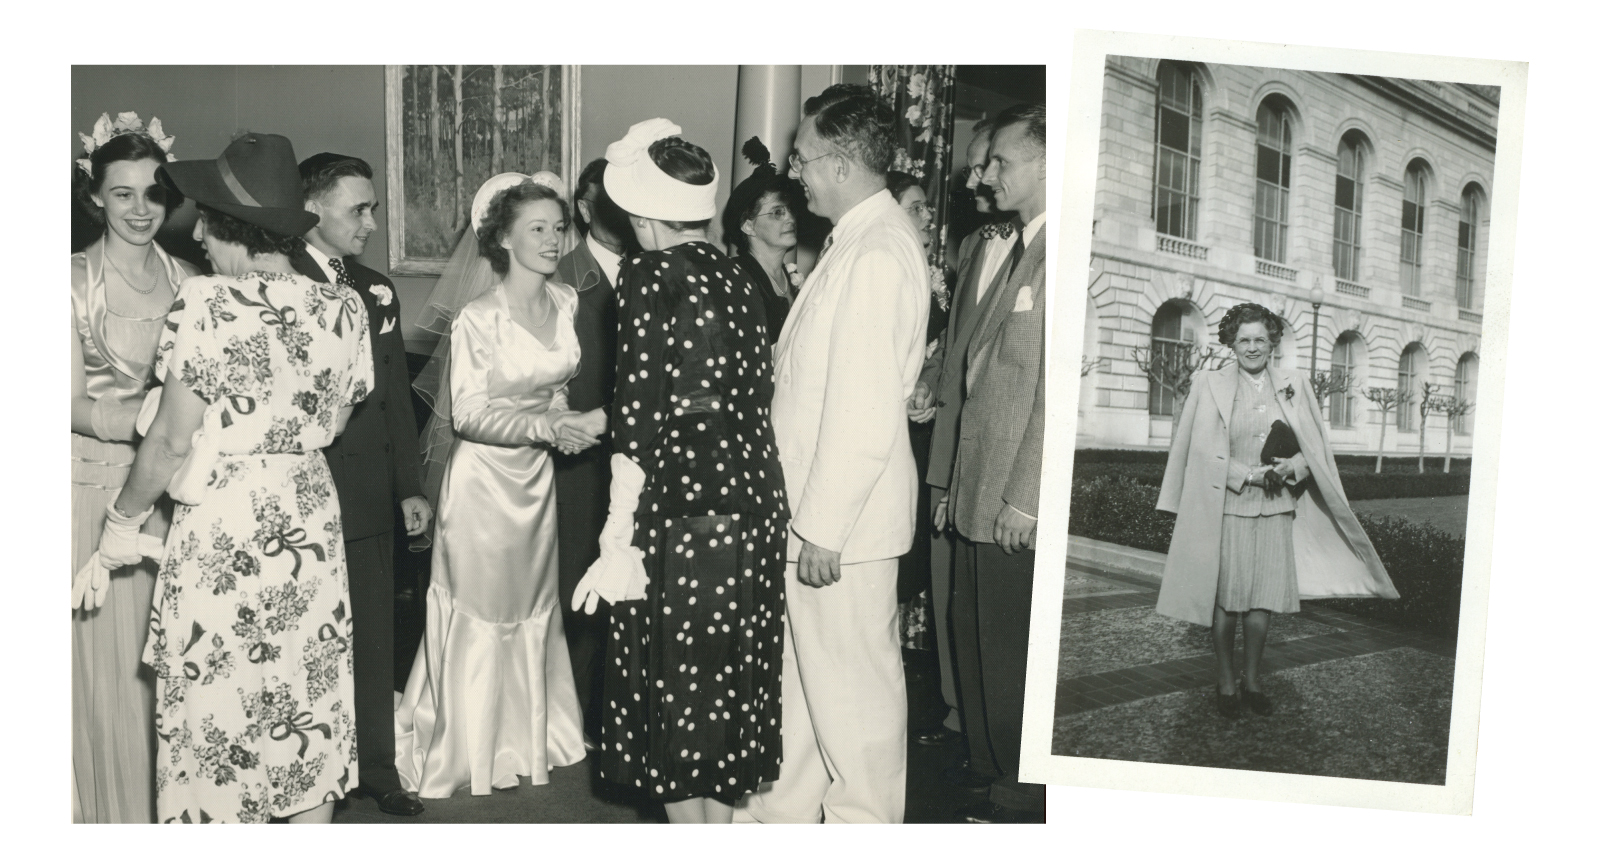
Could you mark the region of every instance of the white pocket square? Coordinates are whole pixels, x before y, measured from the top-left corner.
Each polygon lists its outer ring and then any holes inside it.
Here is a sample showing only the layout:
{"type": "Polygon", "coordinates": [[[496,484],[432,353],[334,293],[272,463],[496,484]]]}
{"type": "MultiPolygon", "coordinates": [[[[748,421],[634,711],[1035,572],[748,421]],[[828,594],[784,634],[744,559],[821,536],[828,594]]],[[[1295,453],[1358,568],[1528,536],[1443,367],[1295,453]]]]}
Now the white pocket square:
{"type": "Polygon", "coordinates": [[[380,334],[386,334],[392,331],[395,327],[396,317],[390,317],[385,320],[380,330],[380,334]]]}
{"type": "Polygon", "coordinates": [[[1023,312],[1033,310],[1033,298],[1031,286],[1025,285],[1019,289],[1017,294],[1013,312],[1023,312]]]}

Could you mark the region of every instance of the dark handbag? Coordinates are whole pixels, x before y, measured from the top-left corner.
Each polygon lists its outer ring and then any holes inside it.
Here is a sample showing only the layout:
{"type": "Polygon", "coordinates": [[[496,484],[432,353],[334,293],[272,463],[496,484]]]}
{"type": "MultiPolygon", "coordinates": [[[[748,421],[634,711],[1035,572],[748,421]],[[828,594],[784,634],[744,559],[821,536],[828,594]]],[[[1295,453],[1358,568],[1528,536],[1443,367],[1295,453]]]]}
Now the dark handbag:
{"type": "MultiPolygon", "coordinates": [[[[1264,442],[1261,455],[1262,464],[1274,464],[1274,459],[1289,459],[1301,452],[1297,439],[1292,429],[1282,420],[1275,419],[1264,442]]],[[[1275,494],[1282,489],[1284,482],[1275,470],[1268,470],[1264,476],[1265,484],[1269,494],[1275,494]]],[[[1295,494],[1304,490],[1304,486],[1293,486],[1295,494]]]]}
{"type": "Polygon", "coordinates": [[[1275,420],[1271,426],[1261,452],[1261,464],[1274,464],[1273,459],[1288,459],[1300,453],[1301,449],[1292,429],[1282,420],[1275,420]]]}

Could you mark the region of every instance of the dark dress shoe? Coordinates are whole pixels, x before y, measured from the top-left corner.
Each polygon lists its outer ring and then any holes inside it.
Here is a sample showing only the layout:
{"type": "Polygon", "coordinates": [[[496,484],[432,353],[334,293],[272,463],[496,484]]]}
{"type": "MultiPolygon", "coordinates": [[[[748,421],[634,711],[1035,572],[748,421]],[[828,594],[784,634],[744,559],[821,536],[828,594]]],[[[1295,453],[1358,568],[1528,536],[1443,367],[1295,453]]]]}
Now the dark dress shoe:
{"type": "Polygon", "coordinates": [[[1241,696],[1244,703],[1257,715],[1268,716],[1274,711],[1274,706],[1271,700],[1262,692],[1257,691],[1241,690],[1241,696]]]}
{"type": "Polygon", "coordinates": [[[387,814],[403,816],[414,816],[423,813],[425,808],[423,804],[417,796],[403,789],[396,789],[377,797],[377,803],[380,810],[387,814]]]}
{"type": "Polygon", "coordinates": [[[941,774],[941,779],[951,786],[977,794],[985,794],[995,778],[975,772],[970,766],[970,761],[963,761],[944,770],[941,774]]]}
{"type": "Polygon", "coordinates": [[[1001,806],[987,800],[958,811],[958,821],[971,824],[1041,824],[1045,822],[1045,816],[1043,812],[1024,811],[1001,806]]]}
{"type": "Polygon", "coordinates": [[[1241,716],[1241,696],[1237,693],[1229,695],[1222,692],[1219,686],[1216,692],[1216,703],[1219,713],[1225,717],[1235,719],[1241,716]]]}
{"type": "Polygon", "coordinates": [[[961,733],[949,729],[941,724],[931,729],[917,731],[911,735],[912,740],[918,744],[926,746],[944,746],[956,741],[962,737],[961,733]]]}

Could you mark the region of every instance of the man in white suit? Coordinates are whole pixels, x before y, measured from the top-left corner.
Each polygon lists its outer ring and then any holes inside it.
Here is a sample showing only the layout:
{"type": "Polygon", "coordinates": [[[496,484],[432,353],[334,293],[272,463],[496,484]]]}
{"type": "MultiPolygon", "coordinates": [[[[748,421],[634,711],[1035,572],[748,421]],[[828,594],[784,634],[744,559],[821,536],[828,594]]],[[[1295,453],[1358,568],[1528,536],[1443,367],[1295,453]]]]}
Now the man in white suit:
{"type": "Polygon", "coordinates": [[[921,369],[930,290],[919,233],[884,186],[893,153],[891,112],[863,86],[836,85],[807,101],[790,164],[814,211],[834,222],[832,231],[776,346],[772,420],[792,513],[786,581],[786,634],[783,681],[783,761],[779,779],[742,802],[735,821],[788,822],[902,822],[904,815],[907,712],[897,619],[897,562],[912,544],[918,478],[909,442],[906,406],[921,369]]]}

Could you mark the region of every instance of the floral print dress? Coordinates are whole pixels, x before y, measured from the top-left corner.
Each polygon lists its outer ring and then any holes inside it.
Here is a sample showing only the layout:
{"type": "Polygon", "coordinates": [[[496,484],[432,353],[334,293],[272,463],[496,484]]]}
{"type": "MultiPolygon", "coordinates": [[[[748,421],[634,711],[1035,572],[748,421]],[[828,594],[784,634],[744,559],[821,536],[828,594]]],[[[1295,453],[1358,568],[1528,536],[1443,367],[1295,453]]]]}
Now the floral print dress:
{"type": "Polygon", "coordinates": [[[340,409],[366,397],[373,375],[366,311],[359,297],[346,287],[317,283],[300,275],[253,272],[239,277],[194,277],[185,282],[169,316],[156,357],[155,377],[172,375],[220,414],[220,450],[203,495],[195,505],[178,504],[159,572],[144,659],[156,673],[157,819],[166,822],[268,822],[343,796],[357,781],[349,604],[339,505],[322,449],[335,438],[340,409]]]}

